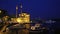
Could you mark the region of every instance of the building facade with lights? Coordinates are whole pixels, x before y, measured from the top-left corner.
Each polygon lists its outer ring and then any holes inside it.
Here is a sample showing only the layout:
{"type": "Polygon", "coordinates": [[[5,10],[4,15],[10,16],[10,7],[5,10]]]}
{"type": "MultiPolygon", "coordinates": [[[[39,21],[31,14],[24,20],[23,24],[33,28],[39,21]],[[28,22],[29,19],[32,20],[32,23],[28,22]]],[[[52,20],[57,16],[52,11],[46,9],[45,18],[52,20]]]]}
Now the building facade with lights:
{"type": "Polygon", "coordinates": [[[17,18],[17,22],[22,23],[30,23],[30,14],[26,13],[21,13],[20,15],[19,13],[19,18],[17,18]]]}

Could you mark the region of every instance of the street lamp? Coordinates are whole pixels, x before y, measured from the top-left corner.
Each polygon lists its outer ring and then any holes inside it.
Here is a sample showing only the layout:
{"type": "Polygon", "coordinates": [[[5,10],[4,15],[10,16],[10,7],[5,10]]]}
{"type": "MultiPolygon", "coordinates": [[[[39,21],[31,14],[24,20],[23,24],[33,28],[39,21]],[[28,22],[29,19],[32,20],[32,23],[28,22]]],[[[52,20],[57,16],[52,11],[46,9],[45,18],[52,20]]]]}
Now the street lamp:
{"type": "Polygon", "coordinates": [[[0,14],[2,12],[0,9],[0,14]]]}

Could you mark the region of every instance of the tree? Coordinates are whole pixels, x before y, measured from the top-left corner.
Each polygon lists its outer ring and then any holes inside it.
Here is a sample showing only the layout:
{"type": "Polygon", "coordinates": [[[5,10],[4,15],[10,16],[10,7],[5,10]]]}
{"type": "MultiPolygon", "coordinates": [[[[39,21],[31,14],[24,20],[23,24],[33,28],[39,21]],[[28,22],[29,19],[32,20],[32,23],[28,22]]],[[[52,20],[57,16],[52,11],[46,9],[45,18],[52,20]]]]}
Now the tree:
{"type": "Polygon", "coordinates": [[[0,18],[2,18],[4,16],[8,15],[7,11],[5,10],[0,9],[0,18]]]}

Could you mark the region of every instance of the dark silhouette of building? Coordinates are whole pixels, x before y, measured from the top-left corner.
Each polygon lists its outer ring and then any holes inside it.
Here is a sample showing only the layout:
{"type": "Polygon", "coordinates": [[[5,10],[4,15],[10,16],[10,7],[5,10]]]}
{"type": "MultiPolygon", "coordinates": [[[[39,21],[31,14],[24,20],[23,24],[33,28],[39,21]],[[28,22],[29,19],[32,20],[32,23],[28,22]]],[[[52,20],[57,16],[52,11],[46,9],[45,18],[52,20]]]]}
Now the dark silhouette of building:
{"type": "Polygon", "coordinates": [[[6,10],[0,9],[0,18],[4,17],[2,16],[7,16],[8,14],[6,10]]]}

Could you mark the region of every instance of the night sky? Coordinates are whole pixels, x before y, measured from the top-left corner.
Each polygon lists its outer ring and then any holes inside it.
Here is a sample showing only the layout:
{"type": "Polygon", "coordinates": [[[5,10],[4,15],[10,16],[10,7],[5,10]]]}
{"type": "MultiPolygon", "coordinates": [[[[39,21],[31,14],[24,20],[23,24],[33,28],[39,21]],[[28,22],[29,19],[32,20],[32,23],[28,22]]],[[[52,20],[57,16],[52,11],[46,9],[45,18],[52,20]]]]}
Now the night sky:
{"type": "MultiPolygon", "coordinates": [[[[31,17],[40,17],[40,18],[60,18],[60,1],[59,0],[0,0],[0,9],[4,9],[4,10],[7,10],[9,15],[15,14],[16,9],[15,8],[16,8],[16,5],[20,6],[21,1],[23,5],[23,11],[27,12],[31,14],[31,17]]],[[[20,9],[19,10],[18,13],[20,13],[20,9]]],[[[20,7],[19,7],[20,8],[20,7]]]]}

